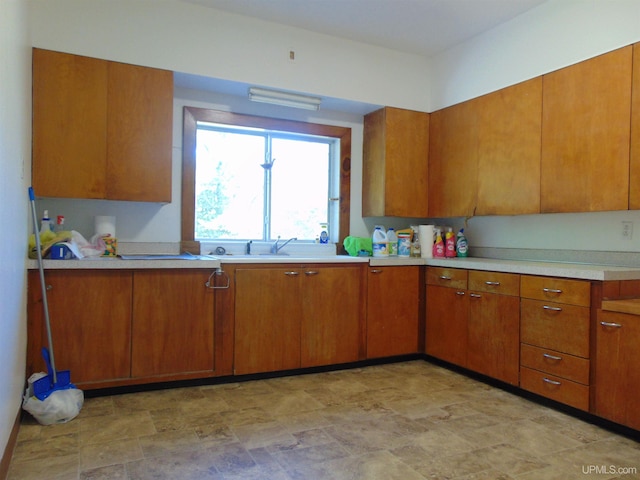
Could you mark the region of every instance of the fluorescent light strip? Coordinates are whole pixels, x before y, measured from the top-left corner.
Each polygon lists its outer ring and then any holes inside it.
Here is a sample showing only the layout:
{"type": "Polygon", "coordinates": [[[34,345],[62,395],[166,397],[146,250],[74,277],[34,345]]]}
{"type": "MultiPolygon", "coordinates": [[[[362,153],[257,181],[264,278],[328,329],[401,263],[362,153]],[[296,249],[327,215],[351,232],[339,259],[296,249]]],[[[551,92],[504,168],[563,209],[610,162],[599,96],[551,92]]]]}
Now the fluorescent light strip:
{"type": "Polygon", "coordinates": [[[320,106],[321,100],[320,98],[279,91],[251,87],[249,90],[249,99],[253,101],[278,105],[311,110],[318,110],[320,106]]]}

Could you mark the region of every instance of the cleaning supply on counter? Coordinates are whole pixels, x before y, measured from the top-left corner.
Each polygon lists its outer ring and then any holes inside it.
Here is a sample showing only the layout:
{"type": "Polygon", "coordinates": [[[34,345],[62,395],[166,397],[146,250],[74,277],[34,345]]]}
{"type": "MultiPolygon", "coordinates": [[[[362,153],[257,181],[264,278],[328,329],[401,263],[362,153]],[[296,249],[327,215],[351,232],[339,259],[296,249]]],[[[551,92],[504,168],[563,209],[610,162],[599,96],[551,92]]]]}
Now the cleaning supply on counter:
{"type": "Polygon", "coordinates": [[[421,247],[419,231],[419,226],[410,226],[413,232],[412,237],[411,250],[410,257],[421,257],[421,247]]]}
{"type": "Polygon", "coordinates": [[[461,228],[457,235],[456,244],[456,251],[457,257],[467,257],[468,253],[468,245],[466,237],[464,234],[464,230],[465,229],[461,228]]]}
{"type": "Polygon", "coordinates": [[[397,233],[398,241],[398,256],[405,257],[410,257],[411,253],[411,240],[412,234],[409,232],[404,232],[400,231],[397,233]]]}
{"type": "Polygon", "coordinates": [[[451,227],[448,227],[447,231],[445,235],[445,258],[451,258],[456,257],[456,240],[455,236],[451,227]]]}
{"type": "Polygon", "coordinates": [[[394,228],[390,227],[387,232],[388,248],[389,252],[389,256],[398,256],[398,238],[394,229],[394,228]]]}
{"type": "Polygon", "coordinates": [[[319,238],[319,243],[322,244],[327,244],[329,243],[328,224],[326,223],[321,223],[321,229],[320,227],[321,232],[319,238]]]}
{"type": "Polygon", "coordinates": [[[40,231],[39,230],[40,235],[50,232],[53,230],[51,224],[51,222],[49,216],[48,210],[44,210],[44,212],[43,216],[41,220],[40,231]]]}
{"type": "Polygon", "coordinates": [[[64,223],[65,217],[59,214],[56,218],[56,222],[54,226],[53,225],[53,229],[56,234],[60,232],[64,231],[64,223]]]}
{"type": "Polygon", "coordinates": [[[373,257],[389,257],[388,241],[387,234],[383,226],[377,225],[374,230],[372,237],[373,257]]]}
{"type": "Polygon", "coordinates": [[[441,231],[440,229],[436,229],[436,239],[433,245],[433,258],[445,258],[445,246],[441,231]]]}

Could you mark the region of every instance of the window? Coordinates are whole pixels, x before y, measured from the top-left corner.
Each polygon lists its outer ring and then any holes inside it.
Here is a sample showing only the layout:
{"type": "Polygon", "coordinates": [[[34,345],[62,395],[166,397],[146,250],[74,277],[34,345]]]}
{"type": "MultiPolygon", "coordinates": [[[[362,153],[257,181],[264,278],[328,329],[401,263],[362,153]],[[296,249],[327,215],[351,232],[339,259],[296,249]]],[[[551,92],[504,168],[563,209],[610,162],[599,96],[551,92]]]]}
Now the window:
{"type": "Polygon", "coordinates": [[[299,240],[314,240],[319,233],[321,224],[333,225],[337,219],[337,202],[339,186],[336,158],[339,154],[339,141],[334,138],[198,122],[196,138],[195,238],[199,240],[221,239],[226,240],[272,240],[278,237],[287,238],[295,237],[299,240]]]}
{"type": "Polygon", "coordinates": [[[247,240],[251,239],[272,240],[279,235],[283,238],[297,237],[303,240],[315,240],[321,223],[330,222],[332,231],[331,239],[341,245],[349,229],[351,132],[349,128],[244,115],[192,107],[184,107],[182,190],[182,250],[197,252],[199,248],[198,240],[211,239],[247,240]],[[230,150],[234,151],[232,155],[225,154],[230,150]]]}

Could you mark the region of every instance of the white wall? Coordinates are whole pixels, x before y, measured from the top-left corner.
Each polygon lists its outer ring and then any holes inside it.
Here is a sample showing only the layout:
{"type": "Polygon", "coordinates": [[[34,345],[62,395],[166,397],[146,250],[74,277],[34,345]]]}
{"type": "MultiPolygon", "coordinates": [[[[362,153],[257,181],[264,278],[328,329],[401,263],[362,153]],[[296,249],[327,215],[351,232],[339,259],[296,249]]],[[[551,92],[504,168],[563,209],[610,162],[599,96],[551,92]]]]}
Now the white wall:
{"type": "Polygon", "coordinates": [[[28,19],[26,3],[21,0],[0,0],[0,217],[4,226],[0,240],[0,290],[2,297],[0,308],[0,393],[0,456],[5,449],[11,428],[19,411],[25,378],[26,336],[26,263],[28,227],[28,211],[27,180],[30,176],[30,149],[31,141],[30,118],[31,53],[28,35],[28,19]]]}

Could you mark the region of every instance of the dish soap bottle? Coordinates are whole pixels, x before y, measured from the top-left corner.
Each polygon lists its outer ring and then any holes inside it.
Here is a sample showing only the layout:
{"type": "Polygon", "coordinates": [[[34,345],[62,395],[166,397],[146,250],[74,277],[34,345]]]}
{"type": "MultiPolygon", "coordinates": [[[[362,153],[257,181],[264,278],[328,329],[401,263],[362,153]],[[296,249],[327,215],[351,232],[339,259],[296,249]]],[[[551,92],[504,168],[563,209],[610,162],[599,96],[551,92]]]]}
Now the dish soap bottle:
{"type": "Polygon", "coordinates": [[[456,253],[458,257],[467,257],[468,253],[468,245],[467,240],[464,234],[464,229],[460,229],[457,235],[456,248],[456,253]]]}
{"type": "Polygon", "coordinates": [[[456,245],[455,237],[451,227],[448,227],[447,231],[445,235],[445,257],[450,258],[456,257],[456,248],[455,243],[456,245]]]}
{"type": "Polygon", "coordinates": [[[445,255],[445,247],[440,228],[436,232],[436,238],[435,242],[433,246],[433,258],[443,258],[445,255]]]}
{"type": "Polygon", "coordinates": [[[40,235],[47,233],[52,231],[51,224],[48,212],[48,210],[44,210],[43,218],[41,220],[40,235]]]}

